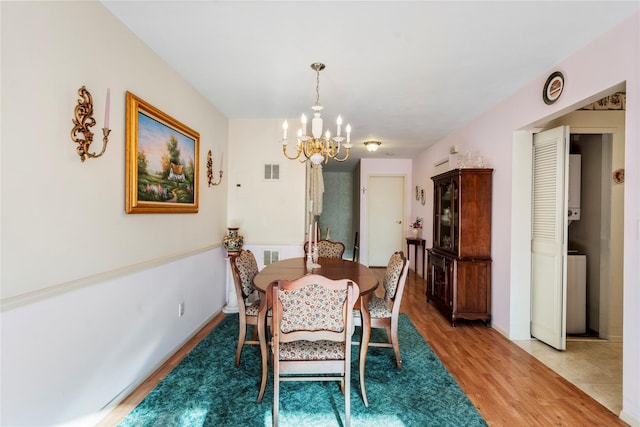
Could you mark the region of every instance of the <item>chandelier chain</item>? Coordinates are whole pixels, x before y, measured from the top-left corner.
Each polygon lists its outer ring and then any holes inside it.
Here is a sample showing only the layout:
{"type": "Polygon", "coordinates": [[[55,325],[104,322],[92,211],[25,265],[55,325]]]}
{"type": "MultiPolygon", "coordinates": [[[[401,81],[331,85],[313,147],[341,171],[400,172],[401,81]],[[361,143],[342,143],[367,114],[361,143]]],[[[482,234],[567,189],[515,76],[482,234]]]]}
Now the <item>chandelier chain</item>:
{"type": "Polygon", "coordinates": [[[320,105],[319,100],[319,84],[320,80],[319,76],[320,74],[320,70],[316,70],[317,75],[316,78],[316,106],[318,106],[320,105]]]}

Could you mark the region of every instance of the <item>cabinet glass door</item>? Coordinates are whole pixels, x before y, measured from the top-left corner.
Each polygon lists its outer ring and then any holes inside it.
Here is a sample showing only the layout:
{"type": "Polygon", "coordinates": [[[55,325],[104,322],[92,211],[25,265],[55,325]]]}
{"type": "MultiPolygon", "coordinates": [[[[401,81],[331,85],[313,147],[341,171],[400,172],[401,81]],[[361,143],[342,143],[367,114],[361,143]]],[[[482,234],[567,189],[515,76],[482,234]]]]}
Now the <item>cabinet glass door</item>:
{"type": "Polygon", "coordinates": [[[450,212],[450,216],[449,220],[450,226],[450,235],[451,241],[449,247],[454,252],[458,253],[458,245],[459,241],[458,237],[459,231],[459,216],[458,207],[459,205],[458,200],[459,190],[458,185],[459,183],[457,179],[453,179],[450,184],[451,191],[450,212]]]}
{"type": "Polygon", "coordinates": [[[451,250],[452,248],[452,215],[454,214],[453,209],[453,191],[454,189],[451,181],[446,181],[438,184],[437,192],[439,200],[436,217],[436,243],[438,247],[451,250]]]}

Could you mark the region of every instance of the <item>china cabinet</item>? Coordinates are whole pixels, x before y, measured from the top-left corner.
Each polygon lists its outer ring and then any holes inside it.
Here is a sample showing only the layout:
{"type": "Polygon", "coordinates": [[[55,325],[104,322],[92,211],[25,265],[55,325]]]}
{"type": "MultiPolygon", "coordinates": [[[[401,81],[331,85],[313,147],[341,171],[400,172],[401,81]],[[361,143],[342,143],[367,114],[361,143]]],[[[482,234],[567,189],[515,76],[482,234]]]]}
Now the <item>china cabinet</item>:
{"type": "Polygon", "coordinates": [[[492,179],[493,169],[455,169],[433,177],[434,193],[433,243],[428,252],[427,301],[433,303],[454,325],[458,319],[483,320],[488,326],[491,319],[491,217],[492,179]]]}

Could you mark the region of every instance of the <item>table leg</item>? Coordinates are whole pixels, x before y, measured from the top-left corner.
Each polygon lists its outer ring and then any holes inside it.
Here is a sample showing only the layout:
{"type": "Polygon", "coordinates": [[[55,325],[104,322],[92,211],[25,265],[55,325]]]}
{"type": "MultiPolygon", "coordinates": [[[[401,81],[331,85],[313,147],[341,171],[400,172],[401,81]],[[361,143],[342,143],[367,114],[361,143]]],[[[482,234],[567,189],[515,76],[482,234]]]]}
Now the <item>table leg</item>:
{"type": "Polygon", "coordinates": [[[425,246],[423,241],[421,246],[422,258],[422,278],[425,279],[425,246]]]}
{"type": "Polygon", "coordinates": [[[366,391],[365,376],[365,370],[366,358],[371,332],[371,324],[368,306],[371,296],[368,294],[360,297],[360,311],[362,318],[362,323],[361,327],[362,329],[360,345],[359,364],[359,369],[361,392],[364,404],[368,408],[369,404],[366,391]]]}
{"type": "Polygon", "coordinates": [[[259,342],[261,352],[262,366],[262,376],[259,394],[257,399],[257,403],[261,403],[265,392],[268,373],[268,358],[266,336],[266,320],[268,308],[266,293],[259,292],[260,302],[257,325],[259,342]]]}

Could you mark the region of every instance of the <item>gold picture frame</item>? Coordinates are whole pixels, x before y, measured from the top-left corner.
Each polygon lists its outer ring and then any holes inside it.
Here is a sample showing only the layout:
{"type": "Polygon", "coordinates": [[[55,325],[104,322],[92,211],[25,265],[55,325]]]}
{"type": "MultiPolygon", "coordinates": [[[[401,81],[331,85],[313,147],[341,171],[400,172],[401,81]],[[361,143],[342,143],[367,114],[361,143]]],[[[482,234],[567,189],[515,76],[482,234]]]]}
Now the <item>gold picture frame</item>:
{"type": "Polygon", "coordinates": [[[198,213],[199,173],[199,133],[161,111],[130,92],[126,93],[126,214],[149,213],[198,213]]]}

